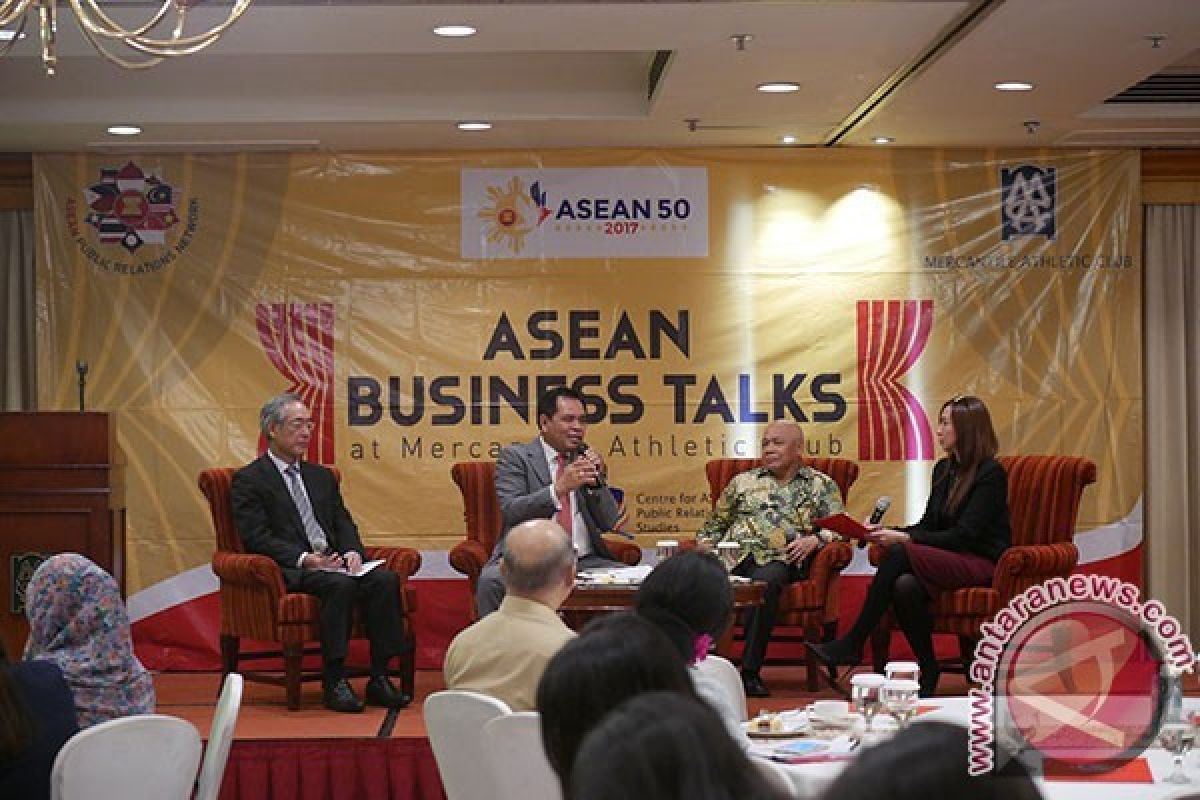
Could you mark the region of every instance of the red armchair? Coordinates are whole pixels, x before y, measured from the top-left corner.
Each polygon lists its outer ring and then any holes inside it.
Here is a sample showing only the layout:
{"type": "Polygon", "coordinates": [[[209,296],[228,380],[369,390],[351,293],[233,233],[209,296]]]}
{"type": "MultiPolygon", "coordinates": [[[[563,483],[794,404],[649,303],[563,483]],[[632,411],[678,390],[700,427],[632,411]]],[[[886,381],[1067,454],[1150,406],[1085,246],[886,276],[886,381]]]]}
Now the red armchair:
{"type": "MultiPolygon", "coordinates": [[[[776,628],[771,641],[819,641],[826,638],[825,633],[838,620],[838,581],[841,571],[852,561],[853,549],[847,542],[835,542],[822,548],[814,558],[808,578],[791,584],[781,596],[776,628]],[[788,626],[803,628],[802,636],[790,635],[779,628],[788,626]]],[[[761,459],[742,458],[732,459],[709,460],[705,467],[714,509],[723,490],[735,475],[761,465],[761,459]]],[[[843,459],[805,457],[802,463],[829,476],[839,486],[844,504],[859,473],[859,467],[855,462],[843,459]]],[[[767,664],[805,664],[807,673],[807,687],[809,691],[818,691],[818,664],[806,648],[804,659],[771,658],[769,646],[767,664]]]]}
{"type": "MultiPolygon", "coordinates": [[[[479,575],[491,555],[502,526],[502,519],[495,487],[495,463],[491,461],[456,462],[451,469],[451,476],[462,494],[467,539],[453,547],[449,554],[449,563],[458,571],[467,576],[472,600],[472,615],[476,614],[473,600],[479,575]]],[[[631,566],[638,564],[641,558],[641,550],[635,543],[606,537],[604,542],[617,559],[631,566]]]]}
{"type": "MultiPolygon", "coordinates": [[[[285,686],[288,710],[300,708],[301,681],[319,679],[319,672],[303,672],[302,660],[306,652],[305,643],[319,641],[319,600],[312,595],[286,592],[280,567],[270,557],[246,553],[234,520],[230,492],[234,468],[216,468],[202,471],[197,482],[208,501],[217,542],[211,565],[220,581],[220,643],[223,674],[238,670],[239,659],[253,660],[283,657],[284,673],[243,672],[244,679],[285,686]],[[242,637],[278,644],[281,649],[242,653],[240,643],[242,637]]],[[[401,681],[404,692],[410,696],[414,693],[415,650],[411,616],[415,608],[415,594],[406,580],[420,568],[421,557],[418,551],[407,548],[366,547],[367,559],[384,559],[387,567],[401,577],[401,598],[408,652],[402,656],[401,681]]],[[[356,620],[354,636],[364,636],[360,620],[356,620]]],[[[342,474],[335,468],[330,468],[340,484],[342,474]]]]}
{"type": "MultiPolygon", "coordinates": [[[[957,634],[960,645],[960,658],[945,665],[944,669],[968,671],[982,624],[990,619],[1015,596],[1032,586],[1053,577],[1069,575],[1077,563],[1078,551],[1073,541],[1078,510],[1084,489],[1097,479],[1096,465],[1088,459],[1065,456],[1026,455],[998,457],[1008,476],[1008,498],[1013,544],[998,561],[991,586],[966,588],[942,593],[933,604],[933,633],[957,634]]],[[[871,636],[874,668],[880,672],[888,659],[892,622],[890,613],[871,636]]],[[[883,552],[872,545],[871,561],[877,563],[883,552]]]]}

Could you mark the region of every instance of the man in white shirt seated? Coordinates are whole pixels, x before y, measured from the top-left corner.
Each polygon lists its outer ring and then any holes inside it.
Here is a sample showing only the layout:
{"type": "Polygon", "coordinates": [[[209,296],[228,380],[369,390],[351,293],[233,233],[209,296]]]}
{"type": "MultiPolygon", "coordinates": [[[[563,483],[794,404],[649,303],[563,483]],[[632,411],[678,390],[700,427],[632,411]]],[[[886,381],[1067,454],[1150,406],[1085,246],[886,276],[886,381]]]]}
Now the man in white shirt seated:
{"type": "Polygon", "coordinates": [[[534,519],[514,526],[508,533],[500,568],[506,592],[498,610],[459,633],[447,650],[444,672],[447,688],[478,691],[504,701],[513,711],[534,710],[536,689],[547,662],[574,634],[559,618],[557,610],[574,587],[576,558],[571,540],[561,526],[549,519],[534,519]]]}

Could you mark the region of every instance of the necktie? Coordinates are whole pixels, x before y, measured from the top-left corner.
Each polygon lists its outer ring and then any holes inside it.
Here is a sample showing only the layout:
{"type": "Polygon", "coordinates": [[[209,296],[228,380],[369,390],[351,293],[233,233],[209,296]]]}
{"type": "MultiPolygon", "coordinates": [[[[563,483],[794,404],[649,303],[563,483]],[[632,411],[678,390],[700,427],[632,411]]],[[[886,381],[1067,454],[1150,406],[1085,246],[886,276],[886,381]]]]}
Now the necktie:
{"type": "MultiPolygon", "coordinates": [[[[573,537],[573,516],[570,492],[562,492],[557,494],[559,508],[555,515],[555,521],[565,530],[568,535],[573,537]]],[[[567,462],[567,456],[563,453],[557,454],[558,470],[559,474],[565,469],[567,462]]]]}
{"type": "Polygon", "coordinates": [[[305,532],[313,553],[322,554],[328,549],[328,538],[317,521],[307,495],[302,486],[299,464],[293,464],[286,469],[285,473],[288,477],[289,490],[300,516],[305,532]]]}

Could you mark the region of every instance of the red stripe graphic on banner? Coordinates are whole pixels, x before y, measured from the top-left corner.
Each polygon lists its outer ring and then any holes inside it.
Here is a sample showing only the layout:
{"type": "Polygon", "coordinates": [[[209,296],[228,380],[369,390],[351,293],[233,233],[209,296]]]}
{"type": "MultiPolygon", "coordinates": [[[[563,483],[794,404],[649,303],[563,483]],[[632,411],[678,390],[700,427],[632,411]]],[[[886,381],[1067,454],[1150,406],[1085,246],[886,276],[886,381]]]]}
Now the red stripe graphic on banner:
{"type": "Polygon", "coordinates": [[[898,381],[914,366],[924,349],[932,329],[933,317],[933,300],[858,301],[857,306],[857,327],[859,394],[859,460],[930,460],[933,454],[933,435],[927,416],[917,398],[898,381]]]}
{"type": "MultiPolygon", "coordinates": [[[[332,303],[287,304],[273,303],[256,305],[257,331],[266,355],[278,371],[291,383],[287,390],[301,397],[314,415],[317,434],[310,443],[308,456],[311,461],[324,464],[335,464],[333,396],[334,366],[334,313],[332,303]]],[[[259,451],[265,450],[266,442],[260,436],[259,451]]]]}

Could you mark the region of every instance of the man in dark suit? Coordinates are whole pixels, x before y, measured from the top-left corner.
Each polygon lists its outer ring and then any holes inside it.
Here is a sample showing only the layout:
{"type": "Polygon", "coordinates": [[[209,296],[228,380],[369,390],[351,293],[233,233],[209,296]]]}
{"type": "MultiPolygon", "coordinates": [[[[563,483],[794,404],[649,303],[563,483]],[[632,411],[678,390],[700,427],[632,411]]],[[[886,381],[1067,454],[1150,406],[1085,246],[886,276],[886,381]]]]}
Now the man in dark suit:
{"type": "Polygon", "coordinates": [[[532,519],[554,519],[571,535],[577,558],[577,569],[618,568],[626,565],[615,560],[600,535],[614,527],[619,517],[618,503],[606,484],[605,466],[601,455],[583,445],[586,425],[583,397],[579,392],[564,386],[546,391],[537,402],[537,418],[540,434],[531,443],[504,447],[497,460],[495,484],[503,521],[503,529],[491,558],[480,574],[477,586],[476,605],[481,618],[498,608],[504,596],[504,585],[499,566],[508,530],[519,523],[532,519]]]}
{"type": "Polygon", "coordinates": [[[325,707],[342,712],[362,712],[363,704],[345,679],[344,664],[355,605],[363,608],[371,652],[371,676],[366,688],[366,702],[395,709],[406,706],[412,700],[393,685],[386,674],[389,660],[403,651],[403,628],[398,575],[380,566],[360,577],[351,577],[363,565],[364,551],[356,525],[346,508],[333,473],[323,466],[302,462],[313,431],[313,418],[302,400],[294,394],[283,394],[269,400],[260,411],[260,427],[268,443],[268,451],[234,475],[231,494],[235,521],[247,550],[271,557],[280,565],[287,590],[315,595],[322,601],[320,621],[325,707]]]}

